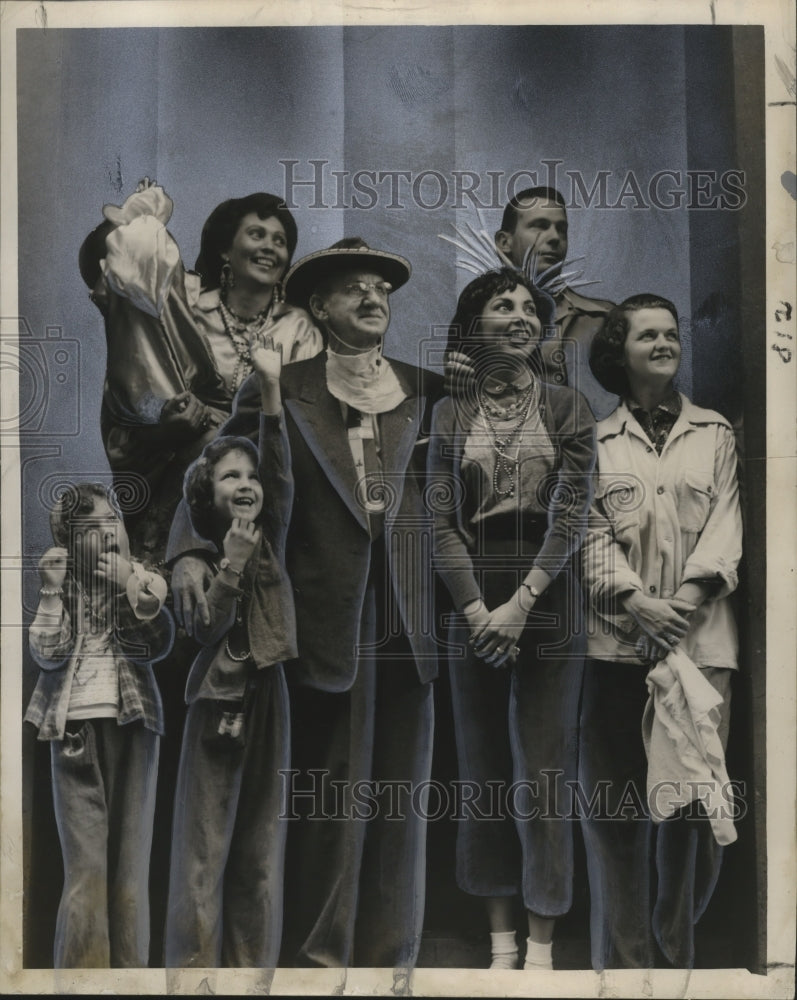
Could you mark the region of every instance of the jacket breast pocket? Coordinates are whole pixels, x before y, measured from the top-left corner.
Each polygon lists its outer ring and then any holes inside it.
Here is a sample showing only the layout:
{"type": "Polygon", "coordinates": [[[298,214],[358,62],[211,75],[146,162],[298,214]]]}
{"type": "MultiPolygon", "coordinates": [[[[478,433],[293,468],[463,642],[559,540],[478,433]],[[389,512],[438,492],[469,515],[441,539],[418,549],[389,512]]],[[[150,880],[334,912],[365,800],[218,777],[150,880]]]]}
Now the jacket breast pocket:
{"type": "Polygon", "coordinates": [[[686,468],[679,486],[678,495],[678,515],[682,530],[697,533],[702,531],[707,521],[715,494],[715,489],[711,473],[695,468],[686,468]]]}
{"type": "Polygon", "coordinates": [[[637,528],[640,521],[640,511],[644,498],[644,486],[634,475],[627,473],[601,474],[596,485],[595,502],[603,515],[612,525],[615,535],[619,537],[637,528]]]}

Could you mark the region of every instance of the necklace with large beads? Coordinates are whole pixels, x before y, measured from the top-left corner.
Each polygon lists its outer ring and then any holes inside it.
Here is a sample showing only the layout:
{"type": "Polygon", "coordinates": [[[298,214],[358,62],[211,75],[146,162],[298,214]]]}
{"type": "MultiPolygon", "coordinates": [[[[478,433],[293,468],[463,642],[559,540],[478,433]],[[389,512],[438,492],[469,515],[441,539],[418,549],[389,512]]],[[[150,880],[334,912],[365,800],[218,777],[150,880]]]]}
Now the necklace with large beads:
{"type": "Polygon", "coordinates": [[[521,443],[520,436],[536,396],[536,381],[532,381],[528,388],[516,402],[503,407],[489,401],[484,392],[478,394],[479,409],[493,437],[492,446],[497,455],[493,471],[493,489],[498,500],[515,498],[517,476],[521,443]],[[509,427],[499,430],[493,422],[493,418],[507,420],[516,417],[516,422],[509,427]],[[516,441],[515,453],[513,457],[507,451],[516,441]]]}
{"type": "Polygon", "coordinates": [[[222,297],[220,303],[220,311],[224,328],[232,343],[237,356],[236,364],[232,378],[232,387],[235,392],[253,369],[250,351],[251,344],[257,335],[264,329],[268,322],[271,310],[271,303],[263,310],[249,319],[244,318],[233,312],[222,297]]]}

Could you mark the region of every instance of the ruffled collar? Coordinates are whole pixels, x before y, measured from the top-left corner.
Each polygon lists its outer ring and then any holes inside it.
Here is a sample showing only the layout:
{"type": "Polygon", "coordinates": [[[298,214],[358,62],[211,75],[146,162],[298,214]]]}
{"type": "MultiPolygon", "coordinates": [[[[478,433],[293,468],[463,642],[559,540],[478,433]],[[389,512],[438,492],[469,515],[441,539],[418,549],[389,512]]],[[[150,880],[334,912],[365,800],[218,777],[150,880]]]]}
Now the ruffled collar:
{"type": "Polygon", "coordinates": [[[327,348],[326,380],[328,389],[334,397],[364,413],[383,413],[395,409],[408,395],[390,363],[381,353],[381,344],[369,351],[353,355],[340,355],[327,348]]]}

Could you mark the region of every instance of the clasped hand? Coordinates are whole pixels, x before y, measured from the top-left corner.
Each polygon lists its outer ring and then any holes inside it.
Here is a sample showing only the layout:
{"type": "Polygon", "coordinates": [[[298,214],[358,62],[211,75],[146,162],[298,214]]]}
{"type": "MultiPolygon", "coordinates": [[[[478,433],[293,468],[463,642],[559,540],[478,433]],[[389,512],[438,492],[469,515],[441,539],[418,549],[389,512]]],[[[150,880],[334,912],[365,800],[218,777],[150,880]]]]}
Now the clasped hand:
{"type": "Polygon", "coordinates": [[[209,426],[210,418],[210,411],[191,391],[186,391],[167,400],[162,407],[159,422],[161,427],[178,435],[196,434],[204,430],[209,426]]]}
{"type": "Polygon", "coordinates": [[[521,606],[517,593],[506,602],[498,606],[490,613],[482,601],[473,605],[472,609],[464,612],[471,630],[470,642],[473,646],[475,655],[493,667],[497,668],[514,662],[517,655],[517,644],[524,629],[528,612],[521,606]]]}
{"type": "Polygon", "coordinates": [[[688,616],[696,609],[695,605],[677,598],[658,598],[648,597],[636,590],[624,600],[624,605],[626,610],[634,619],[644,634],[640,641],[640,654],[643,659],[655,662],[673,650],[687,633],[689,628],[688,616]]]}

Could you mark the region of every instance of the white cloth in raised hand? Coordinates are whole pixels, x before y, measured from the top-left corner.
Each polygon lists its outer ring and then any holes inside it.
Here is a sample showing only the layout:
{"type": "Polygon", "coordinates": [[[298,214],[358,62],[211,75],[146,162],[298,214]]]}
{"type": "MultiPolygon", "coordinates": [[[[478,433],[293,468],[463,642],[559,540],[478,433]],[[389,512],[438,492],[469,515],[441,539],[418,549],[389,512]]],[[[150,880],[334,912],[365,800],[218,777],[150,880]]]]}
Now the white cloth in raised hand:
{"type": "Polygon", "coordinates": [[[143,190],[132,193],[127,197],[121,207],[110,204],[103,206],[103,214],[106,219],[116,225],[123,225],[141,216],[152,216],[165,225],[171,217],[173,209],[173,202],[160,185],[151,185],[143,190]]]}
{"type": "Polygon", "coordinates": [[[100,263],[106,280],[113,291],[129,300],[140,310],[156,318],[161,314],[176,271],[180,264],[179,248],[160,221],[154,217],[142,215],[112,231],[106,238],[106,258],[100,263]]]}

